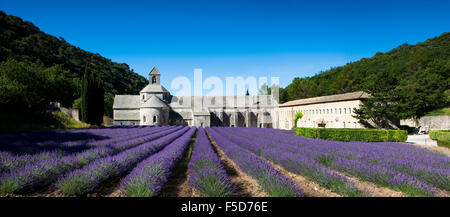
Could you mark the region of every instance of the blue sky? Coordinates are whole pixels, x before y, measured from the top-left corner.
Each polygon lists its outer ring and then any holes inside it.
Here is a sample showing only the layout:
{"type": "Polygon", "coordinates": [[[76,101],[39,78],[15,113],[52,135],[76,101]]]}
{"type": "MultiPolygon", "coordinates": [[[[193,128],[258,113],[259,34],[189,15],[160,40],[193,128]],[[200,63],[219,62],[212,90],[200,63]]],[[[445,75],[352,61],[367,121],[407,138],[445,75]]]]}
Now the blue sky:
{"type": "Polygon", "coordinates": [[[162,74],[162,83],[170,89],[170,82],[177,76],[193,77],[193,68],[203,68],[203,77],[212,76],[269,76],[278,76],[282,87],[288,85],[294,77],[310,76],[324,70],[366,57],[370,57],[379,51],[385,52],[403,43],[415,44],[450,30],[450,1],[429,0],[425,1],[383,1],[263,1],[219,1],[215,0],[193,1],[114,1],[79,0],[75,1],[47,1],[0,0],[0,10],[32,22],[45,32],[56,36],[60,36],[70,43],[88,51],[94,52],[118,62],[125,62],[139,74],[146,76],[153,66],[157,66],[162,74]]]}

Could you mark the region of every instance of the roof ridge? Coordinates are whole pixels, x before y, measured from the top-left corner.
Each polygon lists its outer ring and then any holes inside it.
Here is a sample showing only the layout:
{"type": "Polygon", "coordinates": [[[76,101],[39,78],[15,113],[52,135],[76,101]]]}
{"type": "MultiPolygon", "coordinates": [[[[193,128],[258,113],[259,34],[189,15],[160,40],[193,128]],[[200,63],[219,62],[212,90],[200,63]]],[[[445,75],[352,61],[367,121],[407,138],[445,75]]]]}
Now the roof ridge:
{"type": "Polygon", "coordinates": [[[151,71],[150,70],[149,74],[160,74],[160,73],[157,69],[156,67],[153,67],[151,71]]]}

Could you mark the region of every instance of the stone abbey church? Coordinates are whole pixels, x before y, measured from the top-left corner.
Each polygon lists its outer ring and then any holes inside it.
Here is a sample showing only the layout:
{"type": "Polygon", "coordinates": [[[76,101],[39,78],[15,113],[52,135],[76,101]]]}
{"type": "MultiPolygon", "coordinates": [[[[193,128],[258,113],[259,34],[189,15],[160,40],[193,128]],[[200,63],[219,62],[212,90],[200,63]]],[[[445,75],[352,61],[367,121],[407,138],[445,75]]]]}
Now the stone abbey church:
{"type": "Polygon", "coordinates": [[[160,84],[160,72],[154,67],[149,74],[149,83],[145,88],[140,91],[140,95],[116,95],[114,101],[113,107],[114,113],[114,125],[177,125],[200,126],[218,126],[241,127],[263,127],[278,128],[277,114],[278,102],[272,95],[246,96],[174,96],[160,84]]]}

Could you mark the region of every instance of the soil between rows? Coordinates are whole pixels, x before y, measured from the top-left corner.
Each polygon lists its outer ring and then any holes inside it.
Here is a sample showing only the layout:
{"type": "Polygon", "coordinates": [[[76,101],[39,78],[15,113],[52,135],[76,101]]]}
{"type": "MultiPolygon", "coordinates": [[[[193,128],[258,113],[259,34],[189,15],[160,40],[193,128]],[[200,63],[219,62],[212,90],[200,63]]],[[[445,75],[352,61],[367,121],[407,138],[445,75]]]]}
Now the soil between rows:
{"type": "Polygon", "coordinates": [[[249,175],[239,169],[239,167],[230,159],[225,155],[223,151],[219,148],[215,142],[210,136],[207,131],[207,135],[212,145],[214,150],[219,157],[234,188],[234,195],[232,196],[239,197],[268,197],[268,194],[262,190],[262,188],[256,180],[249,175]]]}
{"type": "Polygon", "coordinates": [[[196,136],[198,132],[196,132],[190,143],[188,148],[185,152],[183,157],[180,161],[164,186],[161,191],[160,197],[193,197],[194,193],[193,189],[188,183],[189,177],[188,170],[188,166],[190,161],[192,150],[196,140],[196,136]]]}

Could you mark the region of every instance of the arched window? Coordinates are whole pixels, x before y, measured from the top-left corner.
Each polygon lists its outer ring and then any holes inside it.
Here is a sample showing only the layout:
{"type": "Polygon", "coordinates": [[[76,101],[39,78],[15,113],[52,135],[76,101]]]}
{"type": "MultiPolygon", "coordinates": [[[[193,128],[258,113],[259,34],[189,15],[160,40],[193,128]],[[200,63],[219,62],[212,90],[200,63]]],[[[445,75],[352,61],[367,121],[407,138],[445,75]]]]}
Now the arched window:
{"type": "Polygon", "coordinates": [[[157,119],[156,116],[153,116],[153,123],[155,123],[157,119]]]}
{"type": "Polygon", "coordinates": [[[152,84],[156,83],[156,76],[152,76],[152,84]]]}
{"type": "Polygon", "coordinates": [[[146,121],[146,116],[144,114],[143,119],[144,124],[146,121]]]}
{"type": "Polygon", "coordinates": [[[145,99],[145,95],[143,93],[142,98],[143,101],[145,99]]]}

